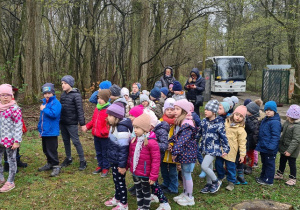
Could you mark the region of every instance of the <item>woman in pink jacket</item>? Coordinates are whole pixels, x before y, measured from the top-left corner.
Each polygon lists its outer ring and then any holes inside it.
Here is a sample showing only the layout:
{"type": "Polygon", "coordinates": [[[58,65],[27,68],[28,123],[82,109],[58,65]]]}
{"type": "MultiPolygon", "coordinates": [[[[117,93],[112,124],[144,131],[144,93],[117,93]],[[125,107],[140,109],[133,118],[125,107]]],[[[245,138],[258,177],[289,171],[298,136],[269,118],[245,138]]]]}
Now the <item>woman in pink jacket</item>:
{"type": "Polygon", "coordinates": [[[150,116],[145,113],[134,119],[133,123],[135,135],[137,136],[132,139],[129,149],[128,163],[127,165],[133,175],[133,178],[136,189],[136,193],[138,209],[150,209],[150,198],[151,194],[150,189],[150,185],[153,185],[158,178],[159,173],[160,161],[160,151],[159,146],[156,140],[155,134],[153,132],[149,136],[150,127],[151,129],[150,120],[150,116]]]}

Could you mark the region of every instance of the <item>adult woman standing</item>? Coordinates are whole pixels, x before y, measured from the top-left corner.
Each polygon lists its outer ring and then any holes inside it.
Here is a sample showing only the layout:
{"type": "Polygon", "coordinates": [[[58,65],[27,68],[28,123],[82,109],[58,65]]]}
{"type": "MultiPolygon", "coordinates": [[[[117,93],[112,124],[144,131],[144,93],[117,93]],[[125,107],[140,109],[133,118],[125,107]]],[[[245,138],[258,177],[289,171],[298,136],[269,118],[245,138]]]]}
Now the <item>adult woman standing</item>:
{"type": "Polygon", "coordinates": [[[172,83],[177,80],[175,78],[173,75],[174,75],[173,68],[169,66],[167,66],[164,70],[164,72],[163,77],[162,75],[159,81],[161,81],[162,85],[162,87],[164,87],[168,88],[169,92],[167,98],[168,96],[168,98],[172,96],[172,93],[170,89],[170,84],[174,84],[172,83]]]}
{"type": "Polygon", "coordinates": [[[205,80],[199,73],[199,72],[198,68],[193,68],[190,73],[190,76],[186,83],[184,87],[187,92],[187,99],[191,102],[193,103],[195,111],[198,115],[200,117],[199,109],[201,105],[202,107],[203,105],[203,98],[202,93],[204,92],[205,88],[205,80]]]}

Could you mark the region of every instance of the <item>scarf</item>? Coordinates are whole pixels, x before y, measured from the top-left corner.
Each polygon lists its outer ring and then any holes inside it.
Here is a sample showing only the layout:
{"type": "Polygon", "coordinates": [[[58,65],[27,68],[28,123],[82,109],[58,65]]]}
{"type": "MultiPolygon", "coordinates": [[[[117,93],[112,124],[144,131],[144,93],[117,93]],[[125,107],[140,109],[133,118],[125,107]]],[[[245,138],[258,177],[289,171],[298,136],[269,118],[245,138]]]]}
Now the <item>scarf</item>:
{"type": "Polygon", "coordinates": [[[97,104],[97,108],[98,110],[102,110],[104,107],[108,106],[110,102],[108,102],[102,105],[98,103],[97,104]]]}
{"type": "Polygon", "coordinates": [[[170,118],[168,117],[164,114],[162,118],[163,120],[164,121],[168,123],[170,125],[174,125],[175,121],[176,118],[174,117],[175,118],[170,118]]]}
{"type": "Polygon", "coordinates": [[[5,104],[2,104],[0,101],[0,112],[2,112],[6,110],[12,106],[16,103],[15,100],[11,100],[9,103],[5,104]]]}
{"type": "Polygon", "coordinates": [[[140,152],[141,152],[143,146],[144,140],[146,137],[147,136],[143,135],[139,137],[135,137],[137,138],[137,142],[134,153],[133,162],[133,172],[135,172],[137,166],[139,161],[140,156],[140,152]]]}

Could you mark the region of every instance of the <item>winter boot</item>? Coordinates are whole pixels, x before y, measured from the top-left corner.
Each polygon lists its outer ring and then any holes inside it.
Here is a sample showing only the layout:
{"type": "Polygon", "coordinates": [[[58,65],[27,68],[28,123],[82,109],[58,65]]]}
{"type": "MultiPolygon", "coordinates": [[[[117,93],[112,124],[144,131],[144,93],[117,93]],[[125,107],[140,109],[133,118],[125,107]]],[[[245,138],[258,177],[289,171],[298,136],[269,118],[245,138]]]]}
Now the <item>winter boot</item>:
{"type": "Polygon", "coordinates": [[[238,169],[237,172],[238,176],[237,174],[237,180],[236,185],[243,184],[243,185],[247,185],[249,183],[245,180],[244,175],[244,170],[242,169],[238,169]]]}
{"type": "Polygon", "coordinates": [[[27,163],[24,163],[20,160],[21,156],[20,156],[16,158],[17,160],[17,167],[21,167],[26,168],[27,167],[27,163]]]}

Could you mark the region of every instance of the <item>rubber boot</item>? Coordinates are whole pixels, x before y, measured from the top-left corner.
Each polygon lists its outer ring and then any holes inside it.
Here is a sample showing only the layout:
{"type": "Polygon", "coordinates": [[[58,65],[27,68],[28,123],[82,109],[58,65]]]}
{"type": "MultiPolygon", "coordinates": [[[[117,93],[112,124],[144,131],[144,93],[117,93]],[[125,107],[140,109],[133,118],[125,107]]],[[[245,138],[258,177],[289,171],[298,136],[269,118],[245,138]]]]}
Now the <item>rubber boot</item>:
{"type": "Polygon", "coordinates": [[[245,180],[244,175],[244,170],[242,169],[238,169],[237,172],[237,184],[236,182],[237,186],[239,184],[247,185],[249,183],[245,180]]]}

